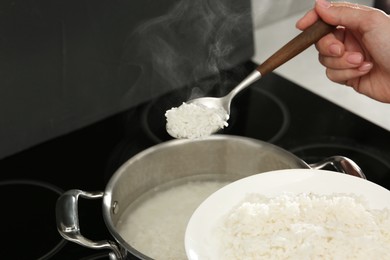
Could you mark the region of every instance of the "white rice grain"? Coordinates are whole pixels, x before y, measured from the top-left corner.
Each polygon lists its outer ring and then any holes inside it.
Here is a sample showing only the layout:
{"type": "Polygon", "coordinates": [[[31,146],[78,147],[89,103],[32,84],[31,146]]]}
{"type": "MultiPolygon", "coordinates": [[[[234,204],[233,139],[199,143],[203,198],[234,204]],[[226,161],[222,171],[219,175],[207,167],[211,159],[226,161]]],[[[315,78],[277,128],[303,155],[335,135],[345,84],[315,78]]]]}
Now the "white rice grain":
{"type": "Polygon", "coordinates": [[[182,138],[193,139],[205,137],[213,134],[215,130],[222,129],[228,126],[227,120],[229,119],[229,115],[224,110],[220,109],[211,108],[191,103],[188,104],[184,102],[181,106],[172,108],[165,113],[167,121],[166,127],[169,134],[176,138],[182,138]]]}
{"type": "Polygon", "coordinates": [[[301,194],[295,195],[286,193],[275,197],[270,198],[257,194],[249,195],[223,218],[222,223],[218,228],[221,244],[220,251],[221,259],[326,259],[390,259],[390,210],[369,210],[361,200],[361,199],[351,195],[339,194],[329,195],[301,194]]]}
{"type": "Polygon", "coordinates": [[[123,239],[136,249],[146,255],[154,259],[163,260],[187,260],[184,244],[184,237],[187,224],[194,210],[199,206],[201,202],[211,194],[228,183],[224,181],[195,181],[182,184],[178,184],[166,190],[153,190],[138,202],[139,206],[135,208],[129,207],[120,219],[117,227],[123,239]]]}

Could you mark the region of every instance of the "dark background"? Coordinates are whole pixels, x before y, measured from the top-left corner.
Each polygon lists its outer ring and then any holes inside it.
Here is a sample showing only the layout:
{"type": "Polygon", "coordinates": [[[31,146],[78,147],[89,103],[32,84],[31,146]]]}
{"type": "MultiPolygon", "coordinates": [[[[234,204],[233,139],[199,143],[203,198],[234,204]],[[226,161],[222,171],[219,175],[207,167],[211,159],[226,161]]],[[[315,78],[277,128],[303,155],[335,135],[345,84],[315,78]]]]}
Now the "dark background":
{"type": "Polygon", "coordinates": [[[228,68],[251,57],[253,52],[250,1],[217,0],[180,1],[133,0],[0,0],[0,159],[43,142],[81,128],[140,104],[158,95],[216,73],[220,68],[228,68]]]}

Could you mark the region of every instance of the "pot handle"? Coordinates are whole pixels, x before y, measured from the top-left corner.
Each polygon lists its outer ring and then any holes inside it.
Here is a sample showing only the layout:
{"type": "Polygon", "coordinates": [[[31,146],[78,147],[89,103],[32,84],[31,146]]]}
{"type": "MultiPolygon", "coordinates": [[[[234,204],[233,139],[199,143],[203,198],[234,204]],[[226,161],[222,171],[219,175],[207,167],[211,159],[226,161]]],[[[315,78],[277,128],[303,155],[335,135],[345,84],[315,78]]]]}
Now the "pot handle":
{"type": "Polygon", "coordinates": [[[352,160],[346,157],[342,156],[333,156],[328,158],[327,158],[317,163],[309,164],[310,168],[315,169],[321,169],[329,165],[333,166],[337,171],[343,173],[366,179],[365,175],[359,166],[352,160]]]}
{"type": "Polygon", "coordinates": [[[108,240],[104,240],[95,242],[86,238],[81,234],[80,230],[78,214],[78,200],[80,196],[87,199],[95,199],[102,198],[104,194],[103,192],[87,192],[80,190],[75,189],[64,192],[58,199],[56,205],[56,214],[57,228],[61,236],[66,239],[70,241],[92,249],[110,249],[113,251],[109,253],[109,258],[112,260],[122,260],[123,258],[118,246],[113,242],[108,240]]]}

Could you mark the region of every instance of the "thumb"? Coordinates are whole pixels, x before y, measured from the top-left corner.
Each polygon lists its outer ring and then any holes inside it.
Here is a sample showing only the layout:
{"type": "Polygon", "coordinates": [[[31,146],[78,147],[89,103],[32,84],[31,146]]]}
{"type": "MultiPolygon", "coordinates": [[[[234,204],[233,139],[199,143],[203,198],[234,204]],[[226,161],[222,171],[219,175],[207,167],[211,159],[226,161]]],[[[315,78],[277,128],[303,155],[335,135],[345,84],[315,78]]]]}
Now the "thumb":
{"type": "Polygon", "coordinates": [[[326,22],[332,25],[339,26],[339,25],[354,30],[364,30],[365,25],[367,25],[367,19],[372,15],[372,11],[376,9],[367,6],[361,5],[345,2],[335,2],[333,3],[326,0],[316,0],[315,9],[318,15],[326,22]]]}

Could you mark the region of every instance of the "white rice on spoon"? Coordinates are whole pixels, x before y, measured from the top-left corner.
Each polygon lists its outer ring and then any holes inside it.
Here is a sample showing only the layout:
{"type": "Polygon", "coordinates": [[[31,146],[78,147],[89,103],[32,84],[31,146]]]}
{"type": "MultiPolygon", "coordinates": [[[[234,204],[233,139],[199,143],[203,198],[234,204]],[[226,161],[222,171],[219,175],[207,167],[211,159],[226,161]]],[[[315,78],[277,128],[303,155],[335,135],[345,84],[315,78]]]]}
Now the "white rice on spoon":
{"type": "Polygon", "coordinates": [[[184,103],[181,106],[172,108],[165,113],[167,121],[166,127],[169,134],[176,138],[180,138],[195,139],[204,137],[208,136],[212,134],[217,130],[222,129],[228,126],[227,120],[229,119],[229,115],[222,109],[211,108],[195,104],[182,102],[184,103]]]}

